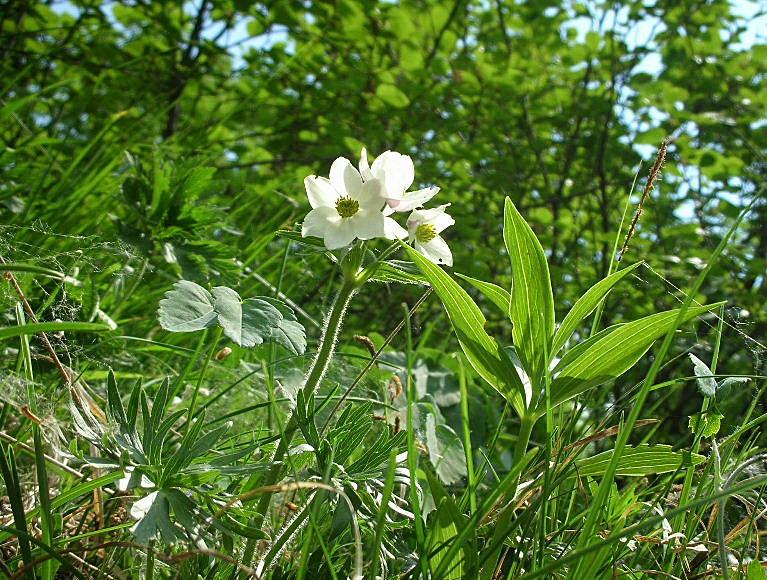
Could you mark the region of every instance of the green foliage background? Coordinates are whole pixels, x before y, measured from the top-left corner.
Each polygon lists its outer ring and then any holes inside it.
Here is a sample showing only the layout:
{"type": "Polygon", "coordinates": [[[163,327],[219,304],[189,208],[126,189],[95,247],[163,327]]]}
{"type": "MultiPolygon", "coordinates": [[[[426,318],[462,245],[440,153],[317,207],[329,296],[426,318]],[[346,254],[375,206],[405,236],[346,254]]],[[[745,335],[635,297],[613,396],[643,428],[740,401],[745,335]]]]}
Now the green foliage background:
{"type": "MultiPolygon", "coordinates": [[[[188,2],[5,2],[0,9],[0,254],[8,260],[48,268],[52,281],[70,275],[86,282],[81,287],[58,284],[37,275],[19,275],[42,320],[116,321],[120,337],[68,345],[90,381],[103,381],[109,367],[122,379],[178,371],[186,362],[162,359],[155,346],[132,348],[134,337],[154,339],[182,350],[195,348],[194,339],[164,333],[157,324],[156,305],[173,283],[182,277],[206,285],[230,285],[244,297],[265,294],[289,298],[313,342],[337,282],[323,254],[292,243],[276,231],[295,228],[309,209],[301,181],[307,174],[326,174],[333,159],[342,154],[356,162],[363,145],[374,156],[390,148],[414,157],[417,186],[437,184],[457,224],[445,233],[454,254],[456,272],[509,287],[511,276],[501,229],[505,195],[510,196],[545,248],[550,265],[558,321],[585,290],[607,274],[621,217],[628,219],[639,196],[628,197],[635,179],[639,190],[662,138],[673,136],[662,178],[651,195],[625,261],[648,261],[614,290],[604,314],[604,326],[676,307],[680,298],[737,215],[767,178],[767,43],[746,20],[764,21],[764,6],[720,0],[659,0],[614,2],[473,0],[338,0],[323,2],[204,0],[188,2]]],[[[767,325],[767,204],[759,202],[711,272],[697,301],[728,300],[719,369],[730,374],[763,374],[767,325]]],[[[424,290],[413,286],[368,285],[353,304],[342,343],[347,358],[330,371],[345,378],[363,349],[352,346],[351,334],[368,334],[379,343],[402,317],[402,302],[413,303],[424,290]]],[[[416,314],[414,332],[420,355],[451,376],[426,376],[448,423],[458,418],[454,384],[444,387],[460,369],[448,355],[458,347],[439,302],[431,299],[416,314]]],[[[652,393],[649,414],[662,420],[654,429],[662,442],[692,441],[687,418],[701,407],[693,383],[652,393]]],[[[621,414],[652,359],[590,399],[591,408],[621,414]]],[[[675,341],[676,356],[692,349],[708,361],[716,320],[710,317],[675,341]]],[[[471,437],[482,445],[491,437],[500,414],[496,400],[478,396],[471,437]]],[[[231,382],[260,358],[236,349],[209,386],[231,382]]],[[[721,406],[723,432],[737,424],[755,389],[748,385],[721,406]]],[[[509,324],[487,299],[465,284],[486,314],[490,333],[511,343],[509,324]]],[[[687,358],[679,356],[663,369],[658,381],[693,374],[687,358]]],[[[210,408],[228,410],[226,397],[210,408]]],[[[248,393],[264,389],[247,381],[248,393]]]]}
{"type": "MultiPolygon", "coordinates": [[[[374,155],[390,148],[410,154],[416,162],[418,184],[438,184],[458,223],[450,233],[457,271],[506,285],[509,273],[499,229],[503,195],[510,194],[549,252],[559,314],[585,289],[607,272],[613,238],[629,191],[643,153],[649,159],[664,136],[675,136],[662,180],[648,204],[628,257],[646,258],[658,273],[678,286],[695,273],[745,199],[765,178],[767,44],[742,44],[747,24],[725,0],[638,3],[417,1],[390,3],[364,1],[256,3],[206,0],[180,8],[177,2],[6,3],[2,26],[2,215],[6,247],[19,251],[51,233],[91,237],[96,246],[106,241],[132,248],[102,269],[124,262],[134,268],[156,267],[140,283],[159,290],[167,286],[168,254],[190,274],[230,279],[245,270],[266,273],[279,261],[284,244],[270,239],[273,231],[301,220],[307,207],[301,181],[306,174],[326,172],[332,159],[341,154],[356,160],[363,143],[374,155]],[[152,164],[217,168],[204,195],[176,181],[176,211],[146,217],[133,197],[126,150],[157,178],[171,180],[170,169],[151,170],[152,164]]],[[[767,210],[761,204],[735,246],[716,267],[705,292],[730,300],[729,322],[756,338],[765,334],[764,272],[767,265],[767,210]]],[[[609,322],[673,304],[668,285],[647,269],[614,309],[607,309],[609,322]]],[[[323,262],[306,255],[306,267],[289,271],[287,294],[302,305],[327,292],[323,262]]],[[[364,311],[368,333],[384,327],[410,292],[394,289],[387,298],[376,297],[364,311]]],[[[746,372],[753,362],[741,338],[733,334],[731,372],[746,372]]],[[[47,243],[61,253],[62,240],[53,236],[47,243]]]]}

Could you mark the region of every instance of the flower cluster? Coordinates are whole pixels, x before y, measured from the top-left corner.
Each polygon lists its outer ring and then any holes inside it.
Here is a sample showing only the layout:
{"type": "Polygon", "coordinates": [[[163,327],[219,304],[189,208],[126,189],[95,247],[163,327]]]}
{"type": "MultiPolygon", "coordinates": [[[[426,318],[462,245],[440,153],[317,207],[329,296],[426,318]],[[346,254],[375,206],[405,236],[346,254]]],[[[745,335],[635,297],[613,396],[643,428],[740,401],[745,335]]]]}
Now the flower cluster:
{"type": "Polygon", "coordinates": [[[339,157],[333,163],[328,177],[306,176],[304,183],[312,209],[303,221],[302,237],[313,236],[323,238],[326,247],[331,250],[346,247],[356,239],[369,240],[377,238],[406,239],[420,252],[434,263],[452,266],[452,253],[440,233],[455,222],[445,209],[450,203],[426,210],[422,207],[439,192],[438,186],[408,192],[414,181],[414,166],[410,157],[393,151],[386,151],[369,164],[366,151],[363,147],[357,170],[347,158],[339,157]],[[391,216],[408,212],[406,230],[391,216]]]}

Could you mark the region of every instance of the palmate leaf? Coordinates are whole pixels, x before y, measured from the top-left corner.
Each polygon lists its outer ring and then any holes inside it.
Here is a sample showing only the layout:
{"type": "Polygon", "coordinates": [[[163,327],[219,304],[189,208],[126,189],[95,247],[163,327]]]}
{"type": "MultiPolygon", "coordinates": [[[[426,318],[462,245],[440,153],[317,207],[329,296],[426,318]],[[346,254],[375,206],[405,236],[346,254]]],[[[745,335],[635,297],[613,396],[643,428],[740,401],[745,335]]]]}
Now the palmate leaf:
{"type": "Polygon", "coordinates": [[[165,298],[160,301],[159,320],[163,329],[173,332],[192,332],[215,326],[217,322],[217,315],[214,308],[214,298],[205,288],[191,281],[182,280],[174,284],[174,289],[166,293],[165,298]]]}
{"type": "Polygon", "coordinates": [[[466,458],[462,441],[452,428],[443,423],[438,423],[434,414],[429,413],[426,418],[426,441],[430,459],[438,476],[442,482],[449,485],[457,483],[467,475],[466,458]]]}
{"type": "MultiPolygon", "coordinates": [[[[554,379],[551,385],[551,403],[555,405],[570,399],[587,390],[605,383],[620,376],[634,365],[649,349],[656,340],[674,329],[680,310],[671,310],[642,318],[638,320],[607,329],[590,340],[588,346],[579,350],[577,358],[568,357],[560,362],[554,370],[554,379]]],[[[709,305],[686,309],[681,323],[686,322],[721,305],[717,303],[709,305]]]]}
{"type": "Polygon", "coordinates": [[[276,299],[265,297],[250,298],[243,300],[235,290],[224,286],[214,287],[211,292],[191,281],[182,280],[174,284],[174,289],[168,292],[159,305],[159,322],[164,329],[173,332],[192,332],[218,325],[223,329],[225,335],[239,346],[248,347],[257,346],[268,340],[278,343],[294,354],[302,354],[306,347],[306,339],[304,327],[298,322],[293,312],[288,306],[276,299]]]}
{"type": "Polygon", "coordinates": [[[281,319],[270,329],[269,338],[280,344],[290,351],[297,354],[305,352],[306,344],[306,336],[304,328],[298,321],[293,311],[282,302],[272,298],[262,297],[261,300],[269,303],[280,313],[281,319]]]}
{"type": "Polygon", "coordinates": [[[224,334],[240,346],[251,347],[262,344],[271,331],[282,319],[280,312],[269,303],[256,298],[242,300],[237,292],[227,287],[215,287],[212,291],[215,302],[215,310],[218,316],[218,323],[224,329],[224,334]]]}
{"type": "MultiPolygon", "coordinates": [[[[627,446],[624,450],[618,463],[616,475],[627,476],[642,476],[672,472],[678,469],[697,465],[705,460],[704,456],[692,453],[679,451],[673,451],[671,446],[665,445],[640,445],[635,447],[627,446]]],[[[577,471],[580,476],[600,476],[604,474],[612,458],[613,450],[609,450],[590,457],[576,460],[577,471]]]]}

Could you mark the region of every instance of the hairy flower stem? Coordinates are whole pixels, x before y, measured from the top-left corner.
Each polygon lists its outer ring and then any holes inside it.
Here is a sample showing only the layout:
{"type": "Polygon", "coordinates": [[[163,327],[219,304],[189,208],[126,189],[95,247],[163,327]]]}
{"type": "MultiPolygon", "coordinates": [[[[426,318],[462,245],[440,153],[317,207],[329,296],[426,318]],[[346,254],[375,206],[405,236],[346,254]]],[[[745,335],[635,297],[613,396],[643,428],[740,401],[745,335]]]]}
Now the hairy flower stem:
{"type": "MultiPolygon", "coordinates": [[[[303,386],[304,400],[308,401],[325,376],[334,352],[347,308],[359,285],[358,279],[351,280],[345,279],[332,303],[319,344],[319,349],[307,373],[303,386]]],[[[283,475],[283,459],[286,453],[298,426],[295,414],[291,414],[272,460],[272,464],[260,486],[267,486],[274,485],[283,475]]],[[[260,498],[252,524],[255,527],[261,527],[270,504],[271,494],[264,494],[260,498]]],[[[255,540],[251,539],[246,543],[243,562],[248,566],[252,558],[255,547],[255,540]]]]}

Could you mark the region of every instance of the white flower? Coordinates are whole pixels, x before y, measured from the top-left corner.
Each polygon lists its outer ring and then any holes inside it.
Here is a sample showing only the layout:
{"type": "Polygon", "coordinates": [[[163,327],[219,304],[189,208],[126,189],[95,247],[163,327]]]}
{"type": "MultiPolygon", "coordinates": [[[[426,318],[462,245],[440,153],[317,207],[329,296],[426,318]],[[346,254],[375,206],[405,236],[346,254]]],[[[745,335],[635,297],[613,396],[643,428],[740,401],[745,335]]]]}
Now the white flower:
{"type": "Polygon", "coordinates": [[[386,151],[377,157],[371,166],[369,166],[366,149],[363,147],[359,164],[360,172],[364,180],[377,179],[382,183],[381,195],[387,200],[387,206],[383,213],[387,216],[395,212],[406,212],[411,211],[422,206],[439,192],[439,187],[432,187],[410,192],[406,191],[414,182],[414,166],[411,157],[392,151],[386,151]]]}
{"type": "Polygon", "coordinates": [[[333,250],[347,246],[357,238],[366,240],[384,236],[385,217],[381,211],[385,202],[381,194],[381,182],[376,179],[363,180],[360,174],[347,159],[340,157],[332,163],[329,179],[310,175],[303,180],[312,209],[303,222],[302,237],[314,236],[323,238],[327,248],[333,250]]]}
{"type": "Polygon", "coordinates": [[[451,204],[446,204],[435,208],[415,210],[411,213],[407,221],[410,242],[414,244],[414,248],[434,263],[452,266],[453,262],[451,251],[444,240],[439,234],[445,229],[456,222],[444,209],[451,204]]]}

